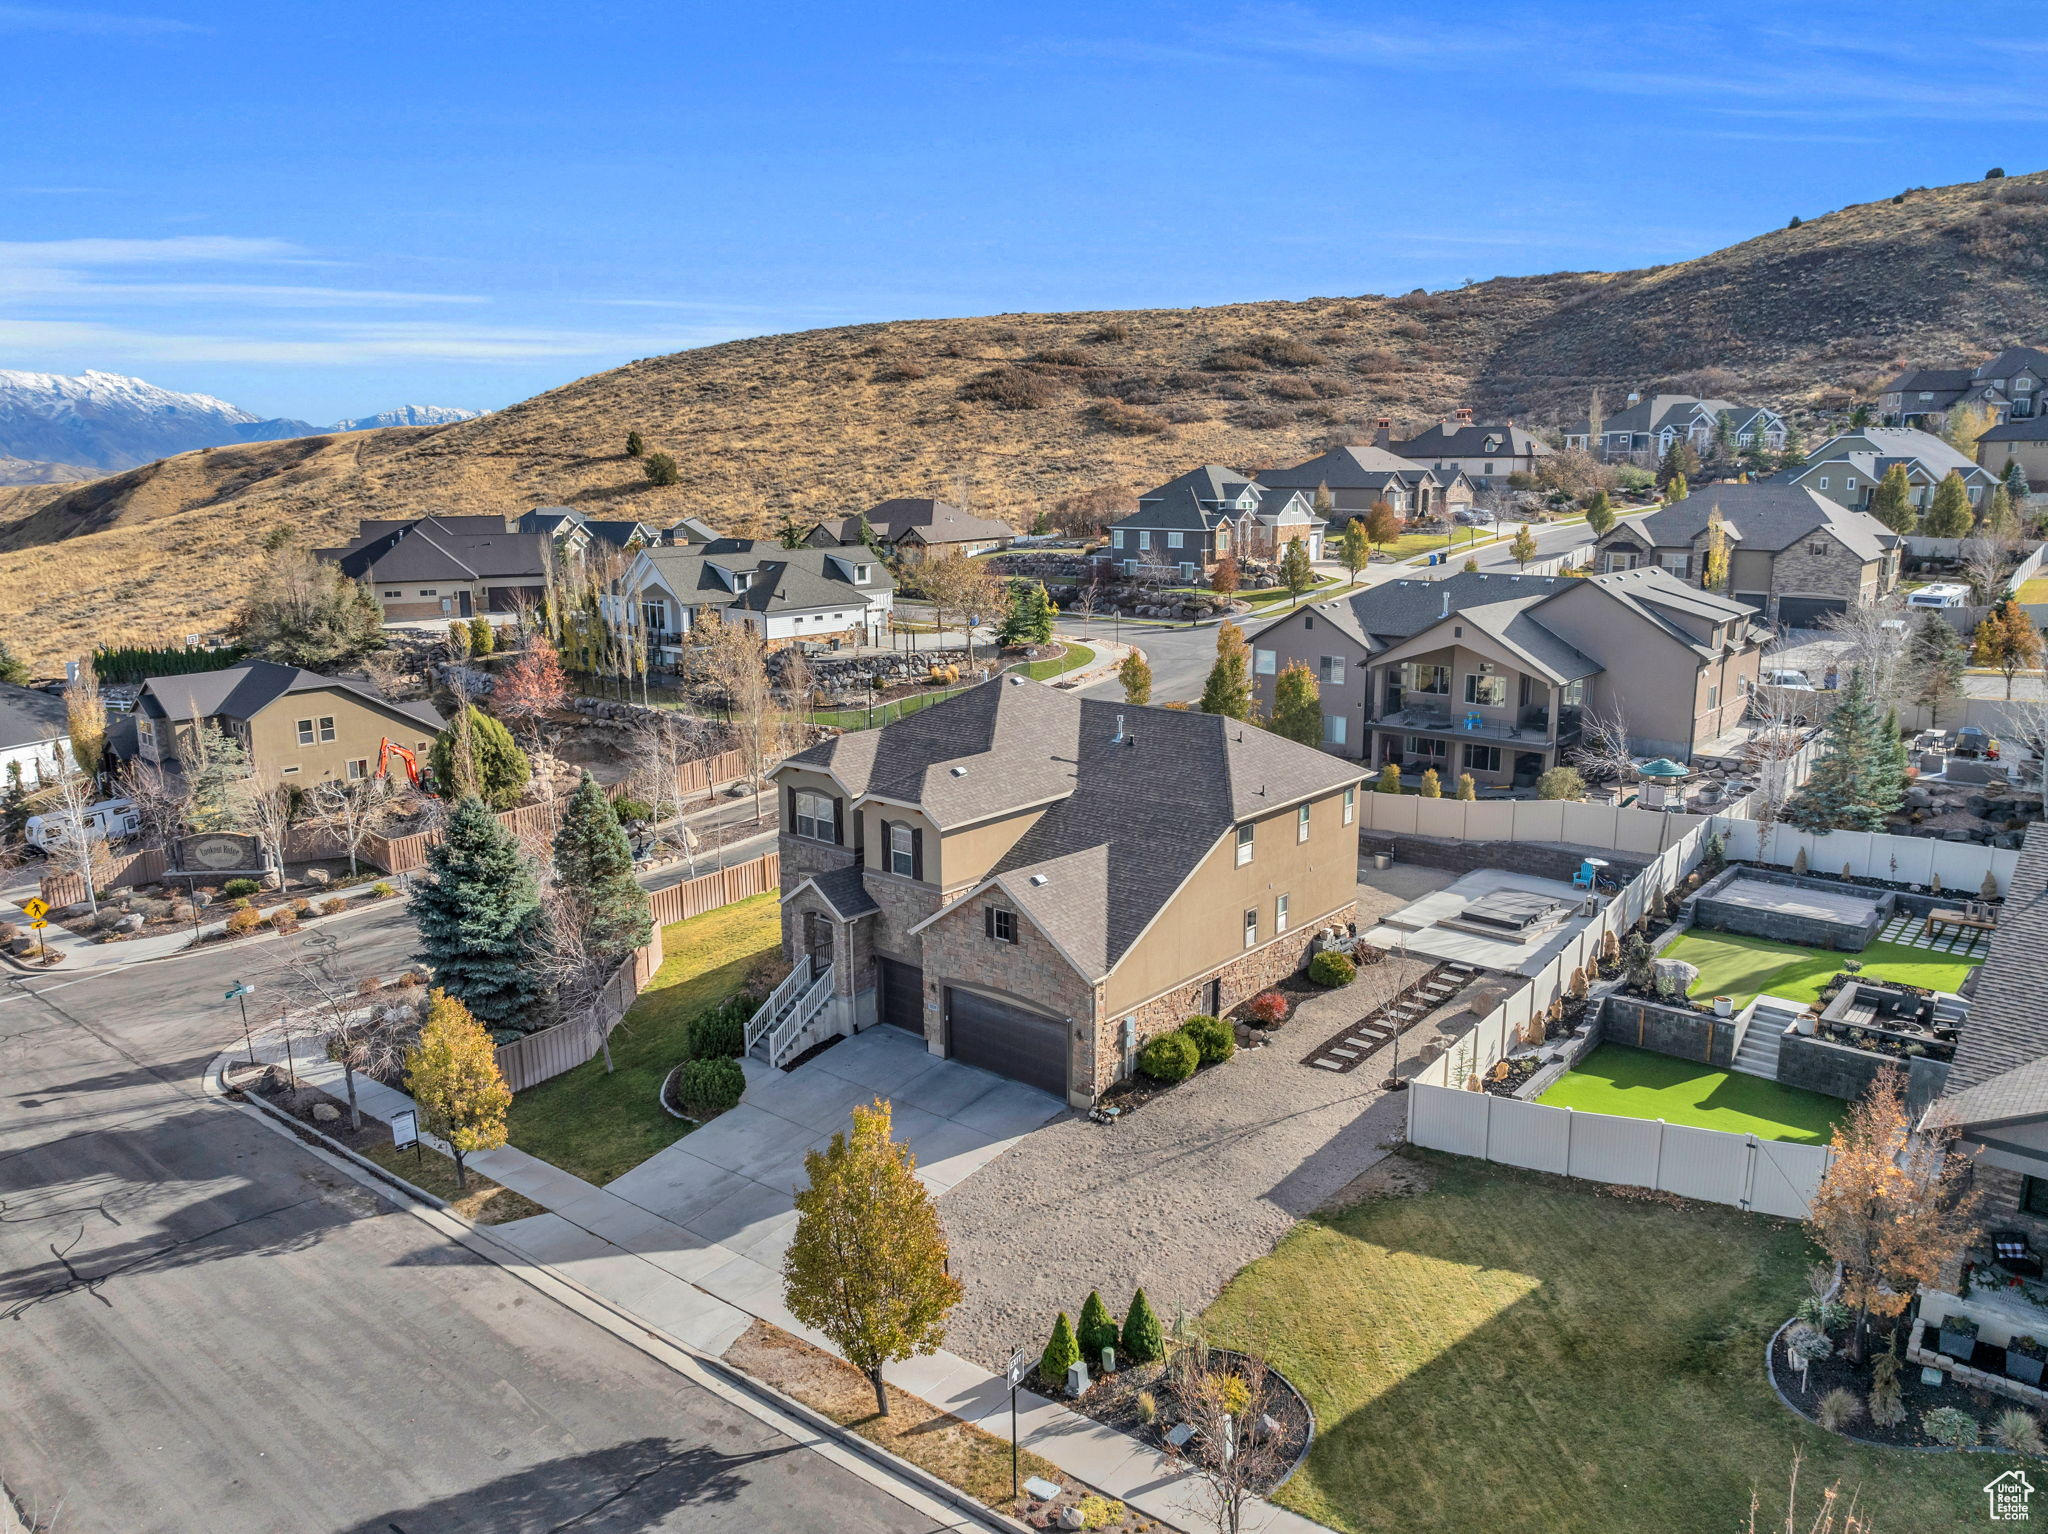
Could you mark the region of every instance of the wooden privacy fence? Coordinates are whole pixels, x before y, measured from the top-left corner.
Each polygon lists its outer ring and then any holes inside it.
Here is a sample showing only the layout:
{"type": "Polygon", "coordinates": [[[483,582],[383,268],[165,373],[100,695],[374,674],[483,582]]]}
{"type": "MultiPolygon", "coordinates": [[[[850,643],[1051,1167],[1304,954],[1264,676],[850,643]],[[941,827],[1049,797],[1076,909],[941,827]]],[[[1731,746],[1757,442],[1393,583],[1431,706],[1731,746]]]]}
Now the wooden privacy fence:
{"type": "Polygon", "coordinates": [[[779,854],[771,854],[654,892],[649,897],[655,927],[650,941],[619,966],[590,1012],[497,1048],[499,1069],[514,1092],[567,1072],[595,1057],[640,993],[659,970],[665,957],[663,927],[775,889],[779,879],[779,854]]]}
{"type": "Polygon", "coordinates": [[[1576,1110],[1419,1083],[1409,1089],[1409,1142],[1423,1147],[1564,1176],[1653,1189],[1788,1219],[1805,1219],[1833,1154],[1827,1146],[1761,1139],[1757,1136],[1576,1110]]]}

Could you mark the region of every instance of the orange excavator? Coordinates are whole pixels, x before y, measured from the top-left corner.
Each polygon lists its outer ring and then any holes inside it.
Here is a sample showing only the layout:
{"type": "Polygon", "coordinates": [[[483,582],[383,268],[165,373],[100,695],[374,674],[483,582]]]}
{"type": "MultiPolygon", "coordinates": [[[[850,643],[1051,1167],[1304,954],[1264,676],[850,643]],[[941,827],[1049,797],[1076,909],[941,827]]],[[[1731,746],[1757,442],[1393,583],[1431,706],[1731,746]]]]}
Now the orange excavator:
{"type": "Polygon", "coordinates": [[[380,742],[377,775],[381,777],[385,774],[390,758],[395,754],[402,762],[414,789],[429,789],[431,774],[422,772],[415,751],[384,737],[380,742]]]}

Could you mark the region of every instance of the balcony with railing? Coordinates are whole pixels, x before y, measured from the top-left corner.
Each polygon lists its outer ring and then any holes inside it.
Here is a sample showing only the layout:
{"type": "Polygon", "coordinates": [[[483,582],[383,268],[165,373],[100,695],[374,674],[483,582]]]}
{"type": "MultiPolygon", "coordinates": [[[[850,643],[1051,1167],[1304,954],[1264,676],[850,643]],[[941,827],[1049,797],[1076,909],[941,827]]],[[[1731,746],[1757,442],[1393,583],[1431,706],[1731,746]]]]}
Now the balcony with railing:
{"type": "Polygon", "coordinates": [[[1547,714],[1545,709],[1526,710],[1513,722],[1489,718],[1477,709],[1438,710],[1422,706],[1408,706],[1372,722],[1375,728],[1430,735],[1452,735],[1522,745],[1540,746],[1549,744],[1551,738],[1545,721],[1530,728],[1523,720],[1530,713],[1547,714]]]}

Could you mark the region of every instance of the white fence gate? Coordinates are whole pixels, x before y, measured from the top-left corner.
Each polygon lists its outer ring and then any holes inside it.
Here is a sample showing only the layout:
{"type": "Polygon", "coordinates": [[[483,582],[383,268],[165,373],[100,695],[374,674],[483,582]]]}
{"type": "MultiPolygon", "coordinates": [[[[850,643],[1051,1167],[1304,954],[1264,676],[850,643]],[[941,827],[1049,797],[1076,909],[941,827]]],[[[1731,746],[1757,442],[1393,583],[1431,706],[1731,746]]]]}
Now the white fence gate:
{"type": "Polygon", "coordinates": [[[1602,1183],[1644,1187],[1787,1219],[1805,1219],[1831,1158],[1829,1147],[1760,1139],[1756,1136],[1561,1108],[1416,1081],[1408,1091],[1408,1139],[1417,1146],[1602,1183]]]}

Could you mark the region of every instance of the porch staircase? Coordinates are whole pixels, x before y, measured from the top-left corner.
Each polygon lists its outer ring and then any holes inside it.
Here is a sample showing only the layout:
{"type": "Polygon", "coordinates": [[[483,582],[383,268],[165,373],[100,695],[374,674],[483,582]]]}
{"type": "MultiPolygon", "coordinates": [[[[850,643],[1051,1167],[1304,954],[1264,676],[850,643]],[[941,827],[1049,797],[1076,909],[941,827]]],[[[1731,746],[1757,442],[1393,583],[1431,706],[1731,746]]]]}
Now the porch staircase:
{"type": "Polygon", "coordinates": [[[1773,1081],[1777,1079],[1778,1058],[1785,1031],[1800,1015],[1797,1007],[1770,997],[1760,997],[1731,1067],[1735,1071],[1773,1081]]]}
{"type": "Polygon", "coordinates": [[[829,1018],[833,971],[828,963],[813,975],[807,963],[800,962],[766,999],[747,1024],[744,1041],[746,1055],[778,1069],[832,1032],[829,1018]]]}

